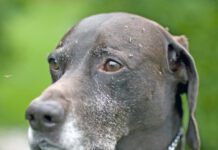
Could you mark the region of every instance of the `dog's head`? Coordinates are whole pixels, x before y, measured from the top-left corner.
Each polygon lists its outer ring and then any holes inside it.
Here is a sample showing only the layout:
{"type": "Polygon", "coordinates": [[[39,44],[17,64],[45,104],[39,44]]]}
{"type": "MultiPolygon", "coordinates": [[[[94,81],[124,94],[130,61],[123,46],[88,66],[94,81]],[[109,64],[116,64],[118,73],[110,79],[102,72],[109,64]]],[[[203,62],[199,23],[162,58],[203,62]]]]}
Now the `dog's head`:
{"type": "Polygon", "coordinates": [[[42,94],[31,103],[25,115],[29,121],[31,126],[29,130],[29,139],[32,150],[61,150],[99,149],[112,150],[116,148],[121,149],[129,142],[138,140],[139,142],[132,142],[132,146],[137,144],[141,149],[145,145],[139,140],[150,142],[147,149],[152,148],[152,141],[161,136],[163,140],[155,145],[166,148],[172,140],[181,125],[182,115],[182,108],[180,94],[187,93],[189,104],[189,110],[190,116],[188,132],[188,141],[193,149],[199,149],[199,142],[197,129],[194,116],[197,92],[198,90],[198,78],[193,59],[187,50],[188,45],[185,37],[174,37],[158,24],[139,16],[122,13],[112,13],[93,16],[85,19],[71,29],[62,39],[54,51],[48,57],[53,84],[46,89],[42,94]]]}

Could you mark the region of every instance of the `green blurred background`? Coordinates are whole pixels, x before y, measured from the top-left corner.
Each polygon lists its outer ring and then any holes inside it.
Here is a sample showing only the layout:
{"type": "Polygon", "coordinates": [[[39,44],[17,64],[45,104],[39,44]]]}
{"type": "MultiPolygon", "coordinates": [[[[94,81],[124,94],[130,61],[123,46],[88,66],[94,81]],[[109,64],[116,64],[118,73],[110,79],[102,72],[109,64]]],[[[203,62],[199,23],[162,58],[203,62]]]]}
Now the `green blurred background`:
{"type": "Polygon", "coordinates": [[[31,100],[41,93],[42,90],[48,86],[51,82],[46,59],[49,52],[53,50],[57,44],[59,40],[68,29],[84,17],[103,12],[122,11],[138,14],[156,21],[165,27],[169,28],[171,33],[178,35],[183,34],[188,37],[190,44],[190,50],[196,62],[200,78],[200,87],[197,111],[196,113],[200,131],[202,146],[202,150],[213,150],[218,149],[217,138],[218,140],[218,91],[217,87],[218,83],[218,70],[216,66],[218,62],[218,0],[185,0],[181,1],[175,0],[134,0],[68,0],[1,0],[0,3],[0,128],[5,129],[16,128],[27,129],[27,123],[24,119],[24,112],[31,100]]]}

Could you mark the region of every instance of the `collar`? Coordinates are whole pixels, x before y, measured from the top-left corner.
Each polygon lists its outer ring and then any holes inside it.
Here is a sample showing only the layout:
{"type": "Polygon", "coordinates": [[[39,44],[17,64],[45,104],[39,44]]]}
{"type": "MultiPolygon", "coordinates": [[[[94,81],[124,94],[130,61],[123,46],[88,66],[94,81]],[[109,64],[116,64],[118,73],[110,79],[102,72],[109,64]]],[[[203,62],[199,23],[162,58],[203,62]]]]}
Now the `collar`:
{"type": "Polygon", "coordinates": [[[183,129],[182,126],[179,130],[179,131],[174,139],[170,145],[169,145],[167,150],[175,150],[179,143],[179,141],[181,141],[183,134],[183,129]]]}

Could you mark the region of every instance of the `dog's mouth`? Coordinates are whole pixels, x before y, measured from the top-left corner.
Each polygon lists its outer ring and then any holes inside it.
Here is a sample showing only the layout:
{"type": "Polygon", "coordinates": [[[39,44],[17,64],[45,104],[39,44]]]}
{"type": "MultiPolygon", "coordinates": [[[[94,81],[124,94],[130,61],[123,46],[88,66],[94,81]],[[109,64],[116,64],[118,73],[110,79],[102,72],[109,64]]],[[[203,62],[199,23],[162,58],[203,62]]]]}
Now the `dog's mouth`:
{"type": "Polygon", "coordinates": [[[40,142],[36,143],[33,145],[31,147],[32,150],[64,150],[66,149],[62,148],[56,144],[45,139],[41,140],[40,142]]]}
{"type": "Polygon", "coordinates": [[[31,148],[31,150],[66,150],[65,148],[61,147],[61,144],[59,144],[58,140],[55,140],[55,135],[53,135],[47,136],[41,133],[33,131],[34,130],[29,129],[28,135],[29,139],[29,143],[31,148]]]}
{"type": "Polygon", "coordinates": [[[29,128],[28,135],[28,139],[31,150],[77,150],[82,149],[80,148],[84,146],[81,143],[80,135],[77,133],[71,130],[63,130],[66,128],[64,128],[61,130],[56,130],[52,132],[47,132],[45,133],[33,130],[32,128],[29,128]]]}

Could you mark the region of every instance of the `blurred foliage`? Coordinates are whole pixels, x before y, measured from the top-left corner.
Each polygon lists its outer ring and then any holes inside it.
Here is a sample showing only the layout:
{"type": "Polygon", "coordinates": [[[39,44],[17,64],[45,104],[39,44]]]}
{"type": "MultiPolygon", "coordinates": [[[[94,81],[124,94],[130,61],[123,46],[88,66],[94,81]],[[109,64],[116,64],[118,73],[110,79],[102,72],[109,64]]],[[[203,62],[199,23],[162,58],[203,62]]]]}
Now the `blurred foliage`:
{"type": "Polygon", "coordinates": [[[190,44],[190,50],[196,62],[200,78],[200,87],[197,112],[197,118],[199,125],[202,143],[202,149],[209,150],[218,149],[218,146],[216,142],[218,134],[217,126],[218,122],[217,116],[218,112],[217,105],[218,94],[217,89],[218,81],[217,77],[218,71],[215,67],[218,59],[218,0],[185,0],[181,1],[171,0],[158,0],[154,1],[142,0],[73,0],[40,0],[36,1],[20,0],[1,0],[0,3],[0,119],[0,127],[18,127],[16,126],[24,127],[28,126],[24,119],[24,112],[30,101],[39,94],[45,88],[50,84],[50,78],[46,58],[48,54],[56,45],[63,34],[73,25],[83,18],[97,13],[117,11],[123,11],[138,14],[156,21],[162,25],[169,28],[171,33],[178,35],[184,34],[188,37],[190,44]]]}

